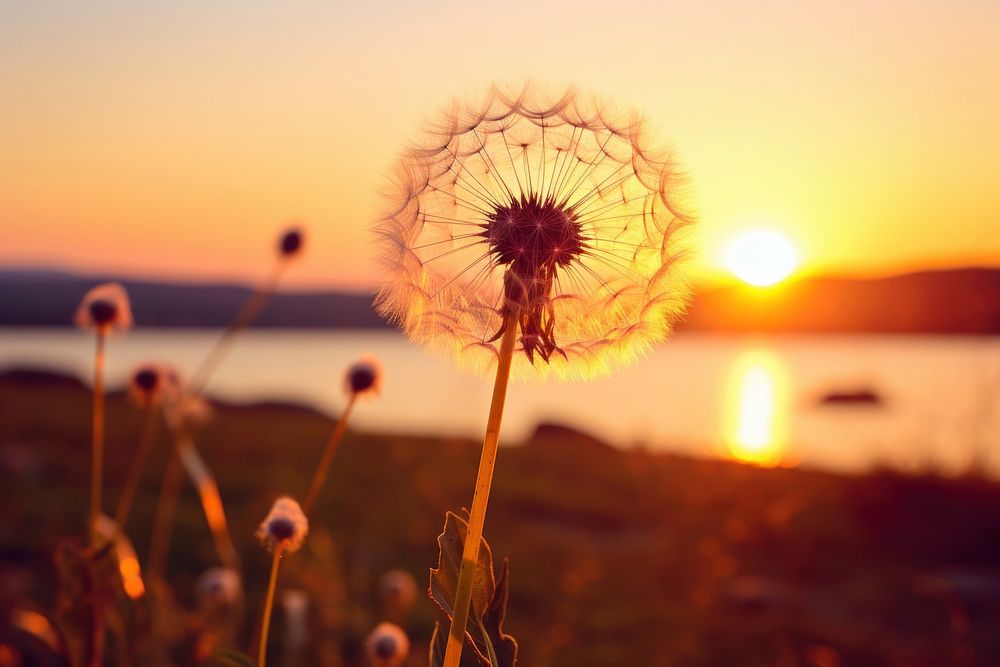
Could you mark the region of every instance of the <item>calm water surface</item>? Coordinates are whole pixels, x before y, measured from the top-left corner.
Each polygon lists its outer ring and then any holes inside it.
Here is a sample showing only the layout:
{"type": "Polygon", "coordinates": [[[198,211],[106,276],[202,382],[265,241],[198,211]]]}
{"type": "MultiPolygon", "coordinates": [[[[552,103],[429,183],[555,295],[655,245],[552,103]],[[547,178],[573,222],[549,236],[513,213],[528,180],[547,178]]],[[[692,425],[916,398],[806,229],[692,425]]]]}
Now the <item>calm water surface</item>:
{"type": "MultiPolygon", "coordinates": [[[[512,384],[504,420],[503,439],[514,443],[528,436],[539,421],[558,421],[583,429],[622,446],[642,444],[650,448],[727,456],[772,466],[802,463],[852,471],[884,463],[911,469],[931,466],[955,472],[978,460],[1000,474],[1000,338],[860,336],[785,336],[753,337],[689,334],[677,336],[641,363],[611,377],[589,382],[512,384]],[[823,407],[817,401],[826,391],[874,388],[884,399],[883,407],[823,407]]],[[[381,359],[386,375],[382,397],[359,406],[353,419],[358,428],[481,437],[490,398],[492,380],[457,371],[449,361],[432,357],[396,333],[385,331],[343,332],[263,331],[244,335],[212,380],[209,391],[229,400],[279,399],[304,403],[335,414],[343,406],[342,373],[346,366],[365,352],[381,359]]],[[[217,332],[140,330],[112,339],[109,345],[109,382],[122,383],[134,365],[151,360],[168,361],[190,373],[213,343],[217,332]]],[[[72,330],[0,329],[0,369],[16,365],[39,365],[89,378],[92,338],[72,330]]]]}

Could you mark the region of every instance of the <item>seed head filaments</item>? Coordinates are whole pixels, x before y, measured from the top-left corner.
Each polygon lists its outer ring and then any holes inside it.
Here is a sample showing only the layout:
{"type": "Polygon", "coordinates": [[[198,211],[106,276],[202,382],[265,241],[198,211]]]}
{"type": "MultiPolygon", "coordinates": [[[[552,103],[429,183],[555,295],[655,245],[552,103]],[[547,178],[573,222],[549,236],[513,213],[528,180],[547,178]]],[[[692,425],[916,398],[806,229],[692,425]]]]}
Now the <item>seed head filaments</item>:
{"type": "Polygon", "coordinates": [[[508,318],[517,319],[518,330],[512,373],[522,377],[549,375],[593,377],[633,360],[666,337],[686,306],[689,292],[678,265],[686,255],[685,230],[693,219],[681,210],[684,180],[669,152],[652,149],[638,115],[618,113],[573,92],[549,98],[526,90],[511,96],[494,88],[481,104],[455,104],[399,159],[382,218],[375,229],[387,280],[377,297],[379,312],[400,323],[410,338],[457,357],[460,364],[483,370],[495,363],[508,318]]]}

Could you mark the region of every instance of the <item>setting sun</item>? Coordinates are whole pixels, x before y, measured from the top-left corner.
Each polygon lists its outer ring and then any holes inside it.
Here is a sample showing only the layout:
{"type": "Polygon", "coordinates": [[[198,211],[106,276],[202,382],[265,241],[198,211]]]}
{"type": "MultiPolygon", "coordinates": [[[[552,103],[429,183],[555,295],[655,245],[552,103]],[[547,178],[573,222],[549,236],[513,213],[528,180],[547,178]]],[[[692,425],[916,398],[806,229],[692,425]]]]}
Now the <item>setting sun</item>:
{"type": "Polygon", "coordinates": [[[732,241],[725,251],[724,260],[725,265],[732,273],[745,282],[755,286],[767,286],[775,284],[787,278],[795,268],[798,262],[797,253],[788,239],[774,232],[765,230],[756,230],[744,234],[732,241]]]}

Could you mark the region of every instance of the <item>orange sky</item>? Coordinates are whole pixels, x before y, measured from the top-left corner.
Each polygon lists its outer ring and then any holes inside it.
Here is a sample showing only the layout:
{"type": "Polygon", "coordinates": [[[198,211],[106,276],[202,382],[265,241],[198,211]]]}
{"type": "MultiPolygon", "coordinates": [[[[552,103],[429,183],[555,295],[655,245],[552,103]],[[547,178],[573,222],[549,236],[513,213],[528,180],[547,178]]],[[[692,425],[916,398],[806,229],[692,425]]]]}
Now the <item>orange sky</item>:
{"type": "Polygon", "coordinates": [[[174,2],[151,8],[121,1],[7,3],[0,11],[0,265],[66,266],[83,270],[187,278],[251,279],[263,274],[274,235],[287,219],[304,220],[312,235],[307,254],[289,277],[294,285],[367,287],[377,282],[366,231],[379,205],[377,187],[410,132],[454,95],[475,94],[492,81],[579,85],[641,110],[678,152],[694,181],[702,225],[699,276],[715,278],[726,241],[747,227],[768,226],[789,235],[799,250],[804,271],[879,274],[919,267],[1000,262],[1000,135],[995,122],[1000,116],[1000,4],[989,0],[881,2],[721,1],[674,3],[647,1],[549,3],[517,0],[500,4],[457,0],[426,4],[401,0],[365,2],[174,2]]]}

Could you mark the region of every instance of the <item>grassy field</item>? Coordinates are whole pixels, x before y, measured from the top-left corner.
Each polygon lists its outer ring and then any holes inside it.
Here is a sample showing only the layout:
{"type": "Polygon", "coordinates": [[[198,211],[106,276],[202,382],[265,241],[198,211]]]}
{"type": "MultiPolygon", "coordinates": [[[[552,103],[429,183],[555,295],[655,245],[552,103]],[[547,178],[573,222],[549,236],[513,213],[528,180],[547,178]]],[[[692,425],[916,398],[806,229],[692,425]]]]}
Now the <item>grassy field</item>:
{"type": "MultiPolygon", "coordinates": [[[[805,469],[769,469],[634,450],[619,451],[569,429],[551,426],[501,451],[486,534],[497,559],[510,558],[511,596],[507,628],[521,643],[521,664],[531,667],[679,666],[1000,665],[1000,484],[977,478],[912,477],[884,471],[852,477],[805,469]]],[[[387,569],[407,569],[423,587],[437,556],[436,541],[448,509],[457,510],[470,501],[478,454],[477,442],[351,432],[338,453],[326,488],[312,517],[308,548],[288,558],[280,585],[310,592],[309,641],[298,655],[283,653],[283,615],[277,612],[273,637],[274,665],[360,665],[363,637],[380,620],[375,583],[387,569]]],[[[89,392],[75,380],[40,373],[14,372],[0,376],[0,606],[5,621],[16,607],[49,611],[55,598],[52,555],[61,537],[82,531],[87,506],[89,470],[89,392]]],[[[247,611],[233,646],[246,651],[259,609],[270,559],[252,535],[278,494],[303,495],[332,423],[328,417],[294,406],[216,406],[216,419],[197,435],[197,445],[217,478],[244,569],[247,611]]],[[[192,608],[194,578],[219,562],[191,485],[183,494],[168,567],[168,581],[179,609],[192,608]]],[[[118,495],[140,428],[140,414],[118,392],[110,398],[106,480],[109,507],[118,495]]],[[[151,517],[168,449],[164,430],[146,473],[127,530],[143,561],[149,544],[151,517]]],[[[426,664],[426,646],[439,612],[423,595],[404,625],[415,644],[408,665],[426,664]]],[[[183,644],[175,652],[176,664],[189,664],[183,644]]]]}

